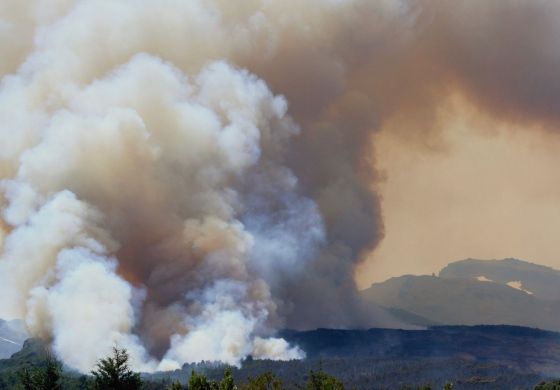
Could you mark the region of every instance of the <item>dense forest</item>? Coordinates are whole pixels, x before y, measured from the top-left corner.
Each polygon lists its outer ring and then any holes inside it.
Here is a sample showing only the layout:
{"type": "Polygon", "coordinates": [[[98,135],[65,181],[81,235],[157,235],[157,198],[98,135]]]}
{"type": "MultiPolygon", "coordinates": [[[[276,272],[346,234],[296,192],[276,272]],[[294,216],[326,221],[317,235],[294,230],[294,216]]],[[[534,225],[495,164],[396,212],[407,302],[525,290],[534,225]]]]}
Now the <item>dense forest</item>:
{"type": "Polygon", "coordinates": [[[544,381],[534,374],[523,375],[505,366],[457,359],[453,361],[448,359],[420,359],[375,361],[371,359],[316,359],[284,362],[248,359],[241,368],[225,366],[219,363],[203,362],[195,364],[186,364],[182,369],[173,372],[152,374],[141,374],[130,370],[127,351],[115,348],[112,355],[98,361],[97,366],[87,376],[66,369],[40,342],[29,340],[22,351],[7,360],[0,361],[0,389],[29,390],[132,390],[140,389],[152,390],[234,390],[273,390],[292,389],[307,390],[382,389],[423,390],[434,389],[511,389],[560,390],[560,381],[544,381]],[[449,377],[456,377],[460,372],[468,379],[454,382],[445,379],[449,377]]]}

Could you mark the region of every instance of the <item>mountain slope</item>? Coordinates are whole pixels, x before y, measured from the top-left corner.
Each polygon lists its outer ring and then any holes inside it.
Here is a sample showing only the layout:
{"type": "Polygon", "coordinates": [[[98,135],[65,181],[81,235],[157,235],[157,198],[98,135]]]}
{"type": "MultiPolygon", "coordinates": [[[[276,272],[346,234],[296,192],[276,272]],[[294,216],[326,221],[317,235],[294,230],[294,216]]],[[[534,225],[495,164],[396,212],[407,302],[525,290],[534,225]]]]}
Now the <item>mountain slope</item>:
{"type": "MultiPolygon", "coordinates": [[[[361,293],[367,302],[385,307],[397,317],[400,311],[431,321],[435,323],[451,325],[506,324],[533,327],[552,330],[560,330],[560,301],[556,301],[540,298],[541,294],[531,294],[507,285],[511,280],[502,283],[496,282],[481,281],[472,276],[468,278],[407,275],[390,279],[384,282],[375,284],[361,293]]],[[[531,280],[520,273],[509,273],[518,277],[514,280],[531,280]]],[[[445,275],[458,274],[457,270],[452,269],[441,273],[445,275]]],[[[472,272],[476,274],[478,270],[471,267],[472,272]]],[[[428,321],[424,325],[431,325],[428,321]]],[[[487,276],[484,274],[476,276],[487,276]]]]}
{"type": "Polygon", "coordinates": [[[538,298],[552,300],[560,300],[560,271],[545,266],[534,264],[525,261],[509,258],[511,259],[493,260],[485,260],[467,259],[451,263],[440,271],[439,276],[446,278],[478,278],[483,277],[486,279],[503,284],[519,282],[522,288],[532,293],[538,298]]]}

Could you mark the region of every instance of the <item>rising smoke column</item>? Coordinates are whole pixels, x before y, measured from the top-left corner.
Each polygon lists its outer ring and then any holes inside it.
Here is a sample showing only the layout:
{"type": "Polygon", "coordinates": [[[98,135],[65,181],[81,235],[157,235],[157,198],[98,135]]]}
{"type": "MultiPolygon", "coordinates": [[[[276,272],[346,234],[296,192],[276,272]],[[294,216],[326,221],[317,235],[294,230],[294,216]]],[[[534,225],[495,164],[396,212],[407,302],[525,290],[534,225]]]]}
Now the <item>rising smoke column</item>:
{"type": "Polygon", "coordinates": [[[404,141],[429,145],[440,129],[438,110],[448,98],[460,93],[485,112],[503,120],[513,120],[555,129],[558,98],[558,4],[550,1],[367,1],[363,0],[251,1],[234,4],[230,1],[5,1],[0,2],[0,156],[1,198],[0,318],[24,317],[32,333],[51,340],[56,353],[72,366],[86,371],[116,343],[130,349],[137,369],[174,368],[186,361],[217,359],[236,364],[246,355],[285,359],[303,356],[301,351],[272,336],[278,327],[370,326],[380,319],[360,302],[352,277],[354,266],[382,237],[380,202],[373,188],[379,177],[369,143],[375,131],[396,131],[404,141]]]}
{"type": "MultiPolygon", "coordinates": [[[[77,85],[69,73],[58,73],[55,65],[41,61],[49,57],[48,36],[45,50],[32,53],[18,74],[5,77],[2,92],[5,117],[14,119],[3,129],[5,138],[15,131],[21,138],[19,148],[6,147],[3,167],[14,172],[3,177],[5,235],[0,273],[3,300],[1,317],[24,317],[32,333],[52,339],[54,351],[73,367],[86,371],[115,344],[129,348],[138,368],[148,370],[158,367],[150,355],[164,358],[158,368],[175,368],[188,361],[219,360],[234,364],[247,355],[285,359],[303,357],[301,350],[268,336],[276,320],[276,304],[260,272],[286,267],[297,268],[310,257],[323,238],[322,220],[313,201],[298,194],[297,177],[283,164],[285,144],[300,130],[286,114],[286,100],[273,94],[259,78],[223,62],[210,62],[191,77],[155,55],[139,54],[88,83],[77,85]],[[268,251],[282,250],[269,268],[258,264],[256,247],[263,256],[268,251]],[[18,116],[38,119],[33,125],[17,121],[18,116]]],[[[57,26],[50,33],[57,36],[57,26]]]]}
{"type": "MultiPolygon", "coordinates": [[[[153,352],[165,353],[165,368],[200,359],[234,362],[249,354],[267,356],[267,343],[274,347],[274,358],[300,358],[301,352],[286,345],[277,352],[278,339],[261,338],[254,349],[255,334],[266,335],[276,308],[267,285],[249,261],[256,238],[239,219],[251,205],[247,203],[244,186],[250,185],[257,191],[267,191],[267,198],[258,197],[263,204],[278,202],[274,223],[279,237],[269,237],[270,245],[298,245],[303,252],[322,241],[322,221],[313,202],[299,195],[293,173],[281,164],[281,150],[298,129],[286,115],[285,99],[272,95],[262,81],[225,63],[211,63],[190,81],[176,69],[157,58],[142,53],[103,77],[82,88],[73,88],[60,107],[47,114],[35,144],[22,152],[15,176],[3,181],[7,205],[3,216],[10,229],[4,241],[1,275],[2,296],[7,298],[1,309],[4,317],[24,317],[33,333],[52,337],[54,350],[69,364],[85,371],[114,344],[126,346],[144,370],[152,368],[144,344],[153,352]],[[160,331],[171,345],[161,347],[160,331]],[[288,198],[293,211],[285,211],[284,198],[288,198]],[[306,238],[299,244],[294,235],[306,238]]],[[[305,261],[293,247],[276,261],[305,261]]],[[[260,235],[273,222],[264,220],[260,235]]]]}

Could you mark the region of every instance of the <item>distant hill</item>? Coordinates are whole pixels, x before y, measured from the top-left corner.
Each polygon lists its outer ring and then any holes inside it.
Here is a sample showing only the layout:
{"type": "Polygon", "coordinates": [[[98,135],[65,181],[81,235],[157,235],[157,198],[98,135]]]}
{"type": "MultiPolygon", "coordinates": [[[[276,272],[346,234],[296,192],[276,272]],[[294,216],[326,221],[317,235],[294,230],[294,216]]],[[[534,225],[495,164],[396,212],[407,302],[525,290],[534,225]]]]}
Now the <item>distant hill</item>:
{"type": "Polygon", "coordinates": [[[509,258],[500,260],[485,260],[467,259],[451,263],[440,271],[439,276],[446,278],[484,278],[498,283],[514,285],[519,283],[521,288],[542,299],[555,300],[560,300],[560,271],[545,266],[539,265],[516,259],[509,258]]]}
{"type": "Polygon", "coordinates": [[[24,341],[29,337],[22,322],[18,320],[6,321],[0,319],[0,359],[6,358],[19,351],[22,348],[24,341]]]}
{"type": "MultiPolygon", "coordinates": [[[[452,382],[456,390],[533,388],[535,384],[560,373],[560,333],[510,326],[458,326],[454,327],[434,327],[424,330],[372,329],[366,330],[350,330],[320,329],[308,331],[283,331],[280,335],[307,352],[307,358],[302,360],[278,361],[248,359],[238,368],[233,368],[233,375],[239,383],[264,372],[274,372],[290,389],[307,380],[309,370],[323,369],[341,379],[348,388],[365,389],[388,389],[415,388],[419,385],[429,384],[435,389],[442,389],[445,382],[452,382]]],[[[23,367],[41,365],[44,361],[44,345],[37,340],[27,340],[22,350],[8,359],[0,360],[0,389],[11,389],[18,380],[17,374],[23,367]]],[[[185,383],[193,369],[214,379],[221,378],[224,368],[223,364],[208,362],[185,364],[180,370],[143,375],[143,379],[151,381],[149,389],[163,389],[167,387],[163,381],[179,380],[185,383]]],[[[84,388],[85,378],[75,373],[66,371],[68,378],[63,388],[84,388]]]]}
{"type": "MultiPolygon", "coordinates": [[[[424,330],[408,330],[386,329],[351,330],[320,329],[307,331],[285,331],[280,334],[291,343],[299,345],[307,354],[307,359],[289,362],[249,360],[243,363],[242,367],[233,371],[234,377],[242,381],[249,376],[253,377],[268,370],[278,375],[289,388],[295,388],[293,383],[304,383],[310,369],[316,371],[319,367],[341,379],[347,388],[368,389],[386,389],[417,388],[422,384],[429,384],[435,389],[441,389],[446,382],[452,382],[456,390],[469,389],[508,390],[532,387],[541,380],[558,373],[560,369],[560,333],[510,326],[479,326],[473,327],[459,326],[455,327],[435,327],[424,330]]],[[[192,370],[203,373],[213,379],[219,379],[224,367],[207,362],[196,364],[187,364],[180,370],[145,376],[154,380],[168,379],[185,381],[192,370]]]]}
{"type": "Polygon", "coordinates": [[[363,298],[368,302],[384,307],[395,316],[410,323],[429,326],[436,324],[459,325],[494,324],[506,324],[524,326],[553,330],[560,330],[560,299],[556,298],[556,290],[560,295],[560,272],[554,269],[512,259],[488,261],[471,259],[452,263],[445,267],[438,276],[417,276],[407,275],[390,279],[381,283],[376,283],[362,292],[363,298]]]}
{"type": "Polygon", "coordinates": [[[530,328],[513,326],[480,326],[443,326],[431,327],[425,330],[375,329],[363,330],[344,330],[320,329],[309,331],[287,331],[282,334],[288,341],[301,347],[310,359],[336,357],[340,358],[361,357],[392,359],[401,358],[450,357],[458,357],[506,363],[515,366],[555,372],[560,372],[560,333],[530,328]]]}

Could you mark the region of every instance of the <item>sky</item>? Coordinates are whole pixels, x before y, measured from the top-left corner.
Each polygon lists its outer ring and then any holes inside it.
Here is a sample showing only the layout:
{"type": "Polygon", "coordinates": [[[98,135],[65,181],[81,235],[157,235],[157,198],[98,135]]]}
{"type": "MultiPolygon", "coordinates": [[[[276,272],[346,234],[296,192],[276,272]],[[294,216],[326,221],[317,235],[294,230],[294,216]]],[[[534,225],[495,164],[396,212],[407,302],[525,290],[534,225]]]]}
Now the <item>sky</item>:
{"type": "Polygon", "coordinates": [[[560,137],[554,134],[525,130],[523,125],[498,122],[464,105],[446,110],[442,138],[427,148],[404,142],[401,136],[391,132],[377,133],[372,147],[377,155],[377,166],[383,177],[376,186],[380,194],[385,234],[378,247],[367,255],[356,271],[356,280],[362,289],[373,283],[404,274],[427,274],[436,273],[449,262],[467,258],[494,259],[513,257],[560,269],[560,257],[558,253],[558,233],[560,229],[560,209],[557,204],[560,193],[560,156],[557,151],[560,146],[560,137]]]}

